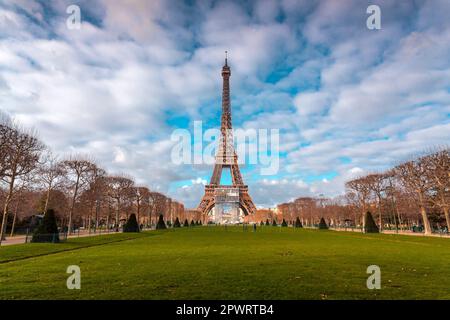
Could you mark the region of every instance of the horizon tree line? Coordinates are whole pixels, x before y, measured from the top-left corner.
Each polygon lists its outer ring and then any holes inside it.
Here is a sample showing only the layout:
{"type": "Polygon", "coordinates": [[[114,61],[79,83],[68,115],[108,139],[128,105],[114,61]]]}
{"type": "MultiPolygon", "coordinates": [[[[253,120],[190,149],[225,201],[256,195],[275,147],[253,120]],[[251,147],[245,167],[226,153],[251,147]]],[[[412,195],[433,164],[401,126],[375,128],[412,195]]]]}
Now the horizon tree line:
{"type": "Polygon", "coordinates": [[[43,214],[51,207],[57,214],[59,227],[71,234],[75,228],[84,227],[90,231],[101,226],[118,230],[131,213],[135,213],[140,225],[150,226],[155,224],[160,213],[167,218],[184,215],[184,205],[144,185],[137,185],[131,176],[124,174],[109,174],[89,155],[74,154],[61,158],[53,153],[38,137],[36,132],[22,127],[0,113],[0,202],[2,206],[0,224],[0,243],[4,238],[9,227],[11,237],[20,223],[28,223],[32,215],[43,214]]]}
{"type": "Polygon", "coordinates": [[[317,224],[321,217],[325,218],[331,226],[340,226],[352,224],[356,226],[363,226],[367,212],[371,212],[375,219],[380,230],[387,228],[410,228],[415,225],[423,227],[425,234],[431,234],[434,227],[445,227],[450,231],[450,218],[449,214],[450,200],[450,150],[447,146],[429,152],[408,161],[403,162],[384,172],[372,173],[347,181],[345,185],[346,191],[345,195],[333,198],[315,197],[301,197],[289,202],[278,205],[279,214],[290,221],[299,216],[306,225],[317,224]]]}

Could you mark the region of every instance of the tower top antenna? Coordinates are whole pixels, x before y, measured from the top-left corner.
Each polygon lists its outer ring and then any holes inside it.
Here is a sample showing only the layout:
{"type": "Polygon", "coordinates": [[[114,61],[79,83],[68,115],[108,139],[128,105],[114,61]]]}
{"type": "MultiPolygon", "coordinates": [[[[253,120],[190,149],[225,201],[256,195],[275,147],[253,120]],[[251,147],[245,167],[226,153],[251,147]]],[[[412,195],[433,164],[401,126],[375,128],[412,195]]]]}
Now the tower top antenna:
{"type": "Polygon", "coordinates": [[[227,66],[227,53],[229,52],[225,51],[225,66],[227,66]]]}

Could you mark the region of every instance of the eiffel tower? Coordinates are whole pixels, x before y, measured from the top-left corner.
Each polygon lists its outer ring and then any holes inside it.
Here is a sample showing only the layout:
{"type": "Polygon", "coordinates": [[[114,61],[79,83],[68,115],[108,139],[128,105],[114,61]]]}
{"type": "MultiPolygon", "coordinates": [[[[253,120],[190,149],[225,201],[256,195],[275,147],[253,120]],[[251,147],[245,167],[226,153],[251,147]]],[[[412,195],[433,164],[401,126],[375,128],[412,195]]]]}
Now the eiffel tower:
{"type": "Polygon", "coordinates": [[[222,69],[223,84],[222,97],[221,135],[215,159],[215,164],[212,177],[209,184],[205,186],[205,193],[197,209],[202,213],[205,218],[214,207],[224,203],[234,203],[237,208],[237,216],[241,208],[245,216],[256,212],[256,208],[248,192],[248,186],[244,184],[238,164],[238,158],[234,148],[231,116],[230,95],[230,84],[229,79],[231,75],[231,70],[227,63],[227,55],[225,58],[225,64],[222,69]],[[232,185],[220,185],[223,168],[230,170],[231,175],[232,185]]]}

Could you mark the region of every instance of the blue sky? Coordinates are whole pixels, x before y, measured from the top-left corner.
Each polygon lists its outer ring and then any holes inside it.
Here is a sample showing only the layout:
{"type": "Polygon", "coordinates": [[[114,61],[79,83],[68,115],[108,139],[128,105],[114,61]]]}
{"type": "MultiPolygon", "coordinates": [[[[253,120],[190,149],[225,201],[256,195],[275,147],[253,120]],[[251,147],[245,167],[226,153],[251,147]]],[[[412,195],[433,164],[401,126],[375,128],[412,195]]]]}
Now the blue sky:
{"type": "Polygon", "coordinates": [[[304,195],[320,195],[334,196],[344,193],[344,181],[366,172],[380,171],[427,149],[448,144],[450,139],[450,2],[445,0],[415,1],[315,1],[309,0],[215,1],[40,1],[0,1],[0,109],[25,125],[36,128],[44,141],[58,154],[90,153],[111,173],[128,173],[138,181],[184,202],[187,207],[195,207],[212,172],[212,166],[175,165],[170,158],[173,143],[169,137],[176,128],[192,128],[194,121],[202,120],[206,128],[218,126],[220,121],[221,71],[225,50],[229,51],[229,63],[232,69],[231,85],[233,124],[235,128],[254,129],[280,129],[280,172],[271,176],[260,176],[258,165],[242,168],[244,179],[257,206],[270,206],[304,195]],[[68,30],[66,7],[76,3],[81,9],[82,25],[80,30],[68,30]],[[368,30],[366,8],[371,3],[381,7],[381,30],[368,30]]]}

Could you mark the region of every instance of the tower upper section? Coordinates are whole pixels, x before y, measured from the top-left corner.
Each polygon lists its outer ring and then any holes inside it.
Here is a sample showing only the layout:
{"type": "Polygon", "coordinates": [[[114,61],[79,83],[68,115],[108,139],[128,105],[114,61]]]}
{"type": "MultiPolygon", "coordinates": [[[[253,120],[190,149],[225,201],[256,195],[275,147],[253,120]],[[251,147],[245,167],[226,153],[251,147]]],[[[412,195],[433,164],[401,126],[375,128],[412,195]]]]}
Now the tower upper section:
{"type": "Polygon", "coordinates": [[[225,63],[222,69],[223,84],[222,97],[222,108],[221,127],[222,133],[224,129],[232,129],[231,117],[230,94],[230,84],[229,79],[231,75],[231,71],[228,65],[227,60],[227,56],[226,54],[225,63]]]}

